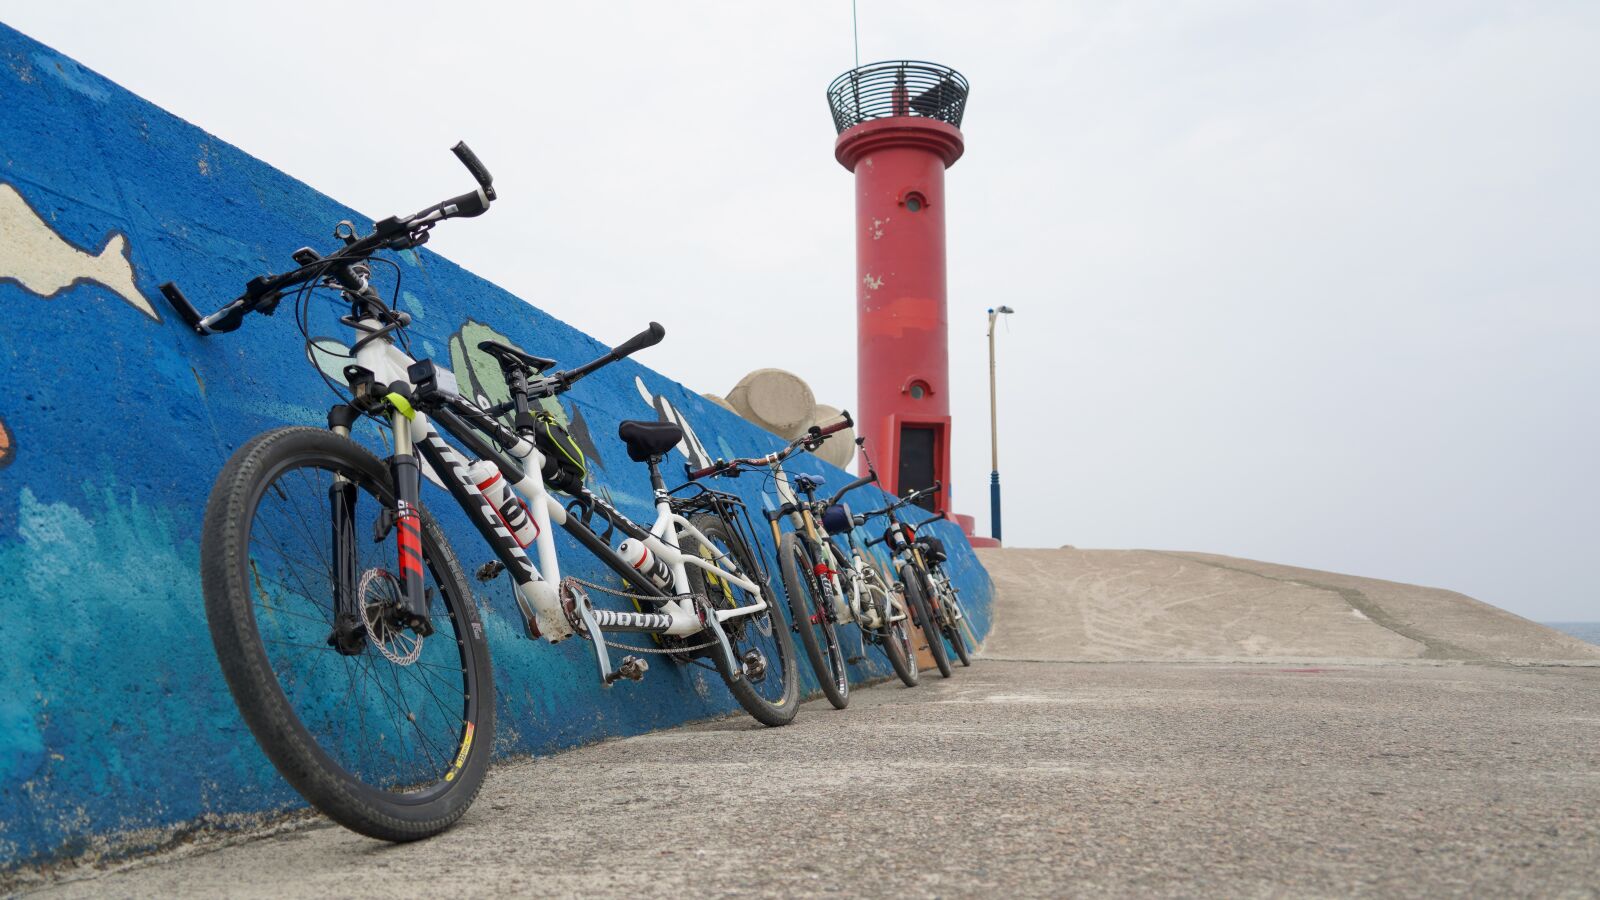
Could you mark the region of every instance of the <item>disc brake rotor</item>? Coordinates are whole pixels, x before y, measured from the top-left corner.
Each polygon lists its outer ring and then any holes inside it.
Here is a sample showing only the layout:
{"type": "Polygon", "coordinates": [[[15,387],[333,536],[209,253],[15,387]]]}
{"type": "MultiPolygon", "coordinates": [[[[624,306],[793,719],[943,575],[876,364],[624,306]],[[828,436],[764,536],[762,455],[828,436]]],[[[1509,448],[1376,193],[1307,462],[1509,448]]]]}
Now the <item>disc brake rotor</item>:
{"type": "Polygon", "coordinates": [[[379,567],[365,570],[358,584],[358,598],[361,608],[361,619],[368,637],[384,657],[396,665],[409,666],[417,660],[423,645],[423,638],[401,627],[395,626],[387,613],[400,607],[401,588],[398,579],[391,573],[379,567]]]}

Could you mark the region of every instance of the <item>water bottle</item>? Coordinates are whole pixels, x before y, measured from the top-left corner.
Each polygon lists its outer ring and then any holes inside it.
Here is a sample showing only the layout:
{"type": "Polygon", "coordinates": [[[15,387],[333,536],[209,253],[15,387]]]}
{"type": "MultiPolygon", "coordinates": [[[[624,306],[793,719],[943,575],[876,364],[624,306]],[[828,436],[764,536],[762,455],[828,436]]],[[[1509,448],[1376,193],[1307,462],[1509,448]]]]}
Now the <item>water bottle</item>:
{"type": "Polygon", "coordinates": [[[538,526],[522,501],[510,488],[496,465],[489,461],[479,460],[467,468],[467,475],[484,495],[496,511],[502,522],[520,546],[524,548],[531,546],[539,535],[538,526]]]}
{"type": "Polygon", "coordinates": [[[623,541],[618,547],[617,553],[646,579],[657,587],[669,591],[672,586],[672,574],[667,564],[650,550],[643,542],[630,538],[623,541]]]}

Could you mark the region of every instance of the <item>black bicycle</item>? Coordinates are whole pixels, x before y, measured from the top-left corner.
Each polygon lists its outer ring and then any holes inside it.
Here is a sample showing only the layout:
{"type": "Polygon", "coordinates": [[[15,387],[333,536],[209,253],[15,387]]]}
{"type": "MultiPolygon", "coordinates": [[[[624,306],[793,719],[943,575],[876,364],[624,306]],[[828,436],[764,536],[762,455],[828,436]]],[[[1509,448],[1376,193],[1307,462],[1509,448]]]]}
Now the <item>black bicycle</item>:
{"type": "Polygon", "coordinates": [[[868,545],[886,544],[897,560],[897,573],[915,622],[923,632],[929,652],[942,676],[948,678],[953,673],[946,647],[947,639],[964,665],[970,665],[965,646],[947,606],[947,595],[933,576],[932,567],[945,558],[942,543],[931,537],[919,537],[914,527],[899,518],[897,511],[941,490],[938,482],[930,487],[911,491],[886,507],[857,515],[854,522],[863,527],[872,518],[886,517],[889,523],[881,536],[868,541],[868,545]]]}
{"type": "Polygon", "coordinates": [[[327,428],[277,427],[244,443],[219,473],[206,510],[201,551],[206,614],[221,666],[244,719],[279,772],[313,805],[352,830],[390,841],[412,840],[438,833],[460,817],[479,792],[493,749],[495,701],[489,650],[461,565],[421,497],[424,463],[471,520],[496,558],[477,573],[485,582],[508,572],[527,637],[557,642],[576,633],[591,641],[603,684],[644,676],[646,653],[716,669],[742,707],[767,726],[791,722],[797,705],[798,676],[792,640],[779,615],[748,515],[739,497],[690,484],[668,491],[659,464],[684,437],[679,425],[654,421],[624,421],[618,431],[631,459],[648,467],[658,517],[650,528],[637,525],[587,488],[583,453],[545,403],[596,370],[661,341],[665,331],[657,324],[596,359],[571,369],[494,340],[477,345],[499,362],[511,400],[488,408],[461,394],[450,370],[407,353],[409,316],[385,303],[372,281],[376,253],[419,247],[439,221],[485,213],[495,196],[490,174],[463,143],[452,149],[478,182],[477,189],[409,216],[384,219],[365,237],[346,221],[334,230],[343,245],[325,256],[306,248],[295,252],[296,270],[252,279],[239,298],[203,317],[171,282],[160,288],[183,320],[201,337],[234,331],[250,313],[270,314],[287,298],[310,349],[307,315],[313,297],[329,297],[349,309],[341,322],[355,332],[341,386],[325,379],[346,400],[330,409],[327,428]],[[560,575],[552,526],[560,526],[622,579],[623,590],[560,575]],[[350,436],[363,416],[385,428],[391,454],[381,460],[350,436]],[[633,611],[598,608],[589,592],[611,592],[639,604],[633,611]],[[653,647],[613,645],[614,632],[653,635],[653,647]],[[613,666],[608,646],[630,651],[613,666]]]}

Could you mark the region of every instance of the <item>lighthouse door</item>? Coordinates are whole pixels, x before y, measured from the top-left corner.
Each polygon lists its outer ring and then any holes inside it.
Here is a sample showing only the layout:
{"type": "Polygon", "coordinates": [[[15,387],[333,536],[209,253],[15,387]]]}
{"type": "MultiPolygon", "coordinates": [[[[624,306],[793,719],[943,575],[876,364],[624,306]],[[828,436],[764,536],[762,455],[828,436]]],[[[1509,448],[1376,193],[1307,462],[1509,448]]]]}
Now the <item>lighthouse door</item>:
{"type": "MultiPolygon", "coordinates": [[[[897,486],[901,497],[913,490],[930,487],[937,478],[936,470],[937,430],[933,427],[906,425],[901,430],[899,445],[899,465],[897,486]]],[[[936,509],[935,496],[926,496],[918,499],[917,504],[931,511],[936,509]]]]}

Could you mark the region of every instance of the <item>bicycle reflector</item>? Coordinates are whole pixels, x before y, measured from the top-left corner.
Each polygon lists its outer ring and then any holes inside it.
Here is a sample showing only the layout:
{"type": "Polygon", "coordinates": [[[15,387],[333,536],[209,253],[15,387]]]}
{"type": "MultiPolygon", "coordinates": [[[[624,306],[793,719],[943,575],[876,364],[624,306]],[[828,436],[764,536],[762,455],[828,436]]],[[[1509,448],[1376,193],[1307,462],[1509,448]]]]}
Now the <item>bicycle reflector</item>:
{"type": "Polygon", "coordinates": [[[822,521],[824,529],[829,536],[848,535],[853,529],[854,525],[852,513],[846,503],[836,503],[828,506],[823,510],[822,521]]]}

